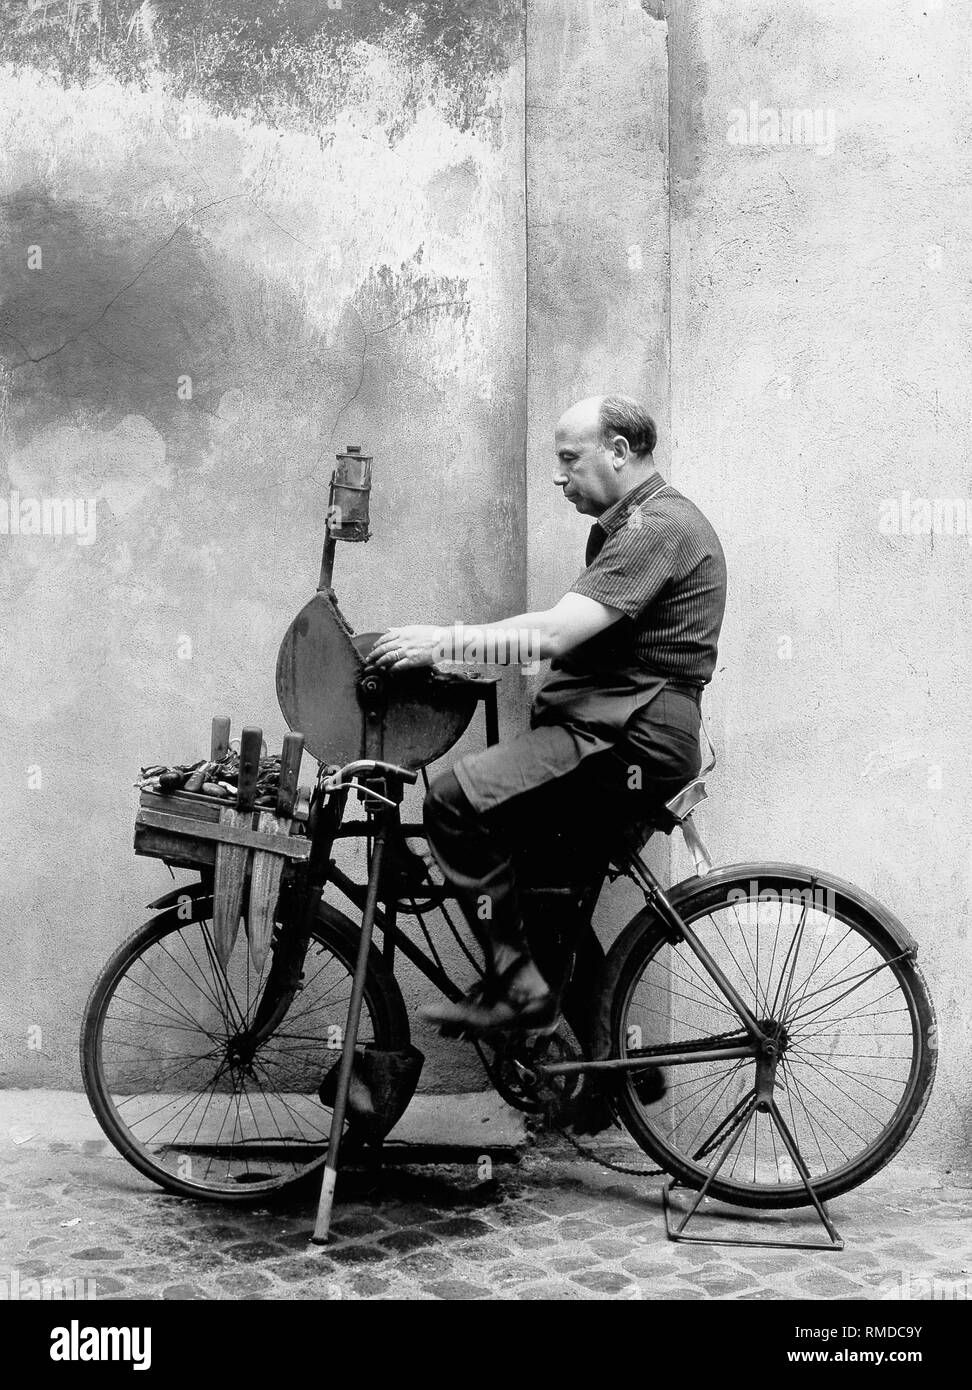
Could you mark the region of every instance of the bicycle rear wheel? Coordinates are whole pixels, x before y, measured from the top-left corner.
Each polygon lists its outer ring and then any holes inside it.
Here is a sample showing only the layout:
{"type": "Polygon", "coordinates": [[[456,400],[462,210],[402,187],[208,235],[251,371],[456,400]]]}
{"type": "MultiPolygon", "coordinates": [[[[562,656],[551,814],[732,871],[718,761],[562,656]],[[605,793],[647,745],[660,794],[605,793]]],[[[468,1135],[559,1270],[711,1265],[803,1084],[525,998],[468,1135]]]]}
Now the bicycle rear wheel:
{"type": "MultiPolygon", "coordinates": [[[[775,1100],[808,1168],[818,1198],[828,1200],[860,1184],[888,1163],[913,1132],[929,1098],[938,1054],[934,1011],[921,971],[881,922],[857,901],[821,880],[773,873],[760,875],[748,866],[736,878],[702,879],[678,899],[678,911],[764,1029],[776,1036],[781,1056],[776,1078],[775,1100]]],[[[713,1197],[747,1207],[796,1207],[811,1200],[770,1117],[752,1110],[755,1058],[692,1062],[666,1068],[668,1095],[655,1105],[642,1105],[635,1088],[636,1074],[628,1073],[617,1102],[621,1119],[639,1145],[685,1185],[699,1189],[712,1172],[718,1151],[734,1132],[740,1138],[708,1190],[713,1197]]],[[[735,1032],[746,1043],[738,1016],[684,940],[674,942],[647,908],[631,922],[608,956],[600,1042],[611,1056],[628,1057],[644,1049],[689,1050],[702,1039],[735,1032]]]]}
{"type": "MultiPolygon", "coordinates": [[[[340,1053],[357,947],[357,932],[348,918],[323,901],[304,961],[300,986],[284,996],[285,1010],[268,1038],[248,1047],[247,1039],[279,947],[280,924],[262,973],[254,971],[242,927],[224,975],[216,960],[212,930],[212,898],[187,896],[184,903],[151,919],[118,948],[96,981],[86,1007],[81,1036],[81,1066],[88,1098],[103,1130],[122,1155],[144,1174],[172,1193],[234,1202],[251,1201],[294,1184],[322,1164],[326,1156],[331,1114],[317,1096],[323,1075],[340,1053]]],[[[408,1046],[408,1018],[396,981],[383,970],[376,952],[367,976],[358,1042],[392,1050],[408,1046]]]]}

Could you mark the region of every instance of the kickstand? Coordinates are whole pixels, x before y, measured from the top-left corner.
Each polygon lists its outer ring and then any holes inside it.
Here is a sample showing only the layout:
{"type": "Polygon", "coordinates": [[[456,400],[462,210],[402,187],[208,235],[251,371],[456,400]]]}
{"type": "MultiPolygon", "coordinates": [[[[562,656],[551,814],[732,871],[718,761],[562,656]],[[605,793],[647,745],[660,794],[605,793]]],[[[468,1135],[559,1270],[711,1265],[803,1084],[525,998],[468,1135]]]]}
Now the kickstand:
{"type": "Polygon", "coordinates": [[[761,1247],[791,1249],[816,1249],[843,1250],[846,1246],[813,1188],[811,1177],[797,1145],[777,1107],[774,1099],[770,1099],[750,1109],[744,1123],[730,1135],[723,1147],[712,1170],[684,1213],[677,1213],[681,1219],[674,1227],[671,1219],[672,1207],[669,1194],[677,1187],[683,1187],[677,1179],[667,1182],[663,1189],[663,1207],[667,1239],[672,1241],[710,1245],[761,1247]],[[740,1143],[758,1111],[768,1114],[789,1153],[829,1239],[825,1241],[778,1240],[704,1236],[684,1234],[686,1227],[698,1211],[718,1173],[734,1148],[740,1143]]]}

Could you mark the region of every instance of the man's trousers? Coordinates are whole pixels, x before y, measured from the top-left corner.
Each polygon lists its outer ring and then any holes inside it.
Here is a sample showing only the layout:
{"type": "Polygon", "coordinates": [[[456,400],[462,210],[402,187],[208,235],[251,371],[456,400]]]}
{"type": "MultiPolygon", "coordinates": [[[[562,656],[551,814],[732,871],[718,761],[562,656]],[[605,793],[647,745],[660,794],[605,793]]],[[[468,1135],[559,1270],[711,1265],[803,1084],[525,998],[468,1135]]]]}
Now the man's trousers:
{"type": "Polygon", "coordinates": [[[425,801],[424,818],[428,842],[472,929],[487,945],[523,950],[525,942],[520,886],[582,887],[598,880],[624,841],[643,843],[655,813],[700,771],[700,713],[698,697],[668,686],[641,712],[636,726],[608,748],[568,725],[546,723],[464,759],[433,781],[425,801]]]}

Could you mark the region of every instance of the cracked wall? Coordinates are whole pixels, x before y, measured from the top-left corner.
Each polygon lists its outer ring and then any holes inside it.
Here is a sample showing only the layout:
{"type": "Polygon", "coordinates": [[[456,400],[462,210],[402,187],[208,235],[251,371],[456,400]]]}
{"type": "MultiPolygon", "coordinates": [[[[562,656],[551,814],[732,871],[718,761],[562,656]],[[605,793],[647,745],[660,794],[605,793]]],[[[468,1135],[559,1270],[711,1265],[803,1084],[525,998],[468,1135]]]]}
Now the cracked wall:
{"type": "MultiPolygon", "coordinates": [[[[97,534],[91,545],[40,534],[0,537],[6,676],[0,695],[0,765],[3,769],[0,917],[5,967],[0,1075],[7,1085],[76,1085],[75,1035],[84,999],[99,963],[146,915],[141,907],[166,886],[160,863],[132,858],[133,776],[140,764],[197,757],[216,711],[263,726],[277,748],[284,729],[274,692],[275,651],[291,617],[316,588],[328,478],[336,450],[359,441],[375,458],[371,545],[339,547],[334,582],[350,622],[363,631],[398,621],[504,616],[523,607],[524,270],[522,9],[517,0],[462,6],[438,3],[327,6],[288,0],[265,10],[237,4],[5,7],[0,49],[0,256],[0,401],[5,499],[96,498],[97,534]]],[[[478,1084],[462,1049],[448,1049],[431,1086],[478,1084]]]]}

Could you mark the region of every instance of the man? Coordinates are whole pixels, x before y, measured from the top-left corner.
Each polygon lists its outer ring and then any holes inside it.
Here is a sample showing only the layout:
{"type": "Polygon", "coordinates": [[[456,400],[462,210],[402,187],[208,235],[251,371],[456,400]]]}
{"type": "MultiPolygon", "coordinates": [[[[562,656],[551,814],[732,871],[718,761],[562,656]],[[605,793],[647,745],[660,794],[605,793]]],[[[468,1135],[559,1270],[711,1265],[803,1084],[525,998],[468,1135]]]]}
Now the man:
{"type": "Polygon", "coordinates": [[[717,535],[697,507],[663,480],[654,466],[655,424],[646,410],[630,397],[610,395],[582,400],[565,412],[556,426],[554,482],[579,512],[596,518],[587,544],[586,567],[568,593],[548,611],[517,615],[499,623],[449,628],[422,625],[392,628],[375,643],[367,662],[393,673],[474,652],[485,662],[552,660],[550,674],[533,703],[529,730],[511,740],[464,757],[433,782],[425,802],[425,827],[431,848],[475,933],[486,936],[487,976],[463,1003],[434,1005],[423,1014],[455,1035],[513,1028],[552,1032],[558,1021],[558,1000],[528,948],[516,885],[515,858],[553,828],[568,830],[586,872],[602,871],[619,836],[630,834],[643,844],[645,822],[699,771],[700,692],[713,674],[725,604],[725,561],[717,535]]]}

